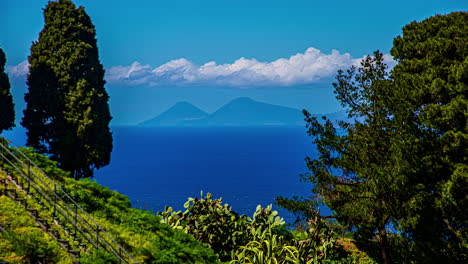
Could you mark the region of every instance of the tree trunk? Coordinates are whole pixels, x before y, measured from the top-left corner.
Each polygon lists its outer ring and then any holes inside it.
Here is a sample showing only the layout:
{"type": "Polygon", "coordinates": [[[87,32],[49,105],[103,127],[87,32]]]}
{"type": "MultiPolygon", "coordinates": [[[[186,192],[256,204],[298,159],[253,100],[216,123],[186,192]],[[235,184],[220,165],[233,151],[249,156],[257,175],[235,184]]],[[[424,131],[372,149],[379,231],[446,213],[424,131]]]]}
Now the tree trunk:
{"type": "Polygon", "coordinates": [[[387,232],[386,234],[385,228],[379,228],[379,238],[380,242],[382,259],[384,264],[389,264],[391,263],[390,252],[388,241],[387,232]]]}

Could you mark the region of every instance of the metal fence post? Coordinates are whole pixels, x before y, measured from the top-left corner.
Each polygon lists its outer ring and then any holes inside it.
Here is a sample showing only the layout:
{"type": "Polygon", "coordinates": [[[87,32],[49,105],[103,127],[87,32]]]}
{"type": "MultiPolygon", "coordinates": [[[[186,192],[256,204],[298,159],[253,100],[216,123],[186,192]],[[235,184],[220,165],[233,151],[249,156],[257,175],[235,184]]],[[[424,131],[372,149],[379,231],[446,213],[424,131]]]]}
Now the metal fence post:
{"type": "Polygon", "coordinates": [[[75,213],[74,225],[75,229],[74,235],[76,238],[77,232],[77,208],[76,204],[74,205],[75,213]]]}
{"type": "Polygon", "coordinates": [[[29,159],[28,164],[28,180],[27,191],[29,194],[29,189],[30,185],[29,185],[31,178],[31,162],[29,159]]]}
{"type": "Polygon", "coordinates": [[[54,204],[53,213],[53,217],[57,216],[56,215],[56,208],[57,204],[56,206],[57,201],[56,186],[56,184],[54,184],[54,204]]]}
{"type": "Polygon", "coordinates": [[[96,241],[97,249],[99,249],[99,228],[100,227],[96,226],[96,241]]]}

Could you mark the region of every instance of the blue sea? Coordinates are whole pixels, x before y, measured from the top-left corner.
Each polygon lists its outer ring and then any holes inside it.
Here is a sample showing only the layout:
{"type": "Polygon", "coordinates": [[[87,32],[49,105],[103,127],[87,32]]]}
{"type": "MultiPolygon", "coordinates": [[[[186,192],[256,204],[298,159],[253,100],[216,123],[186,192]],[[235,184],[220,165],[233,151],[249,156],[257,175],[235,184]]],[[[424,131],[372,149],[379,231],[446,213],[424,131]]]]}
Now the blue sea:
{"type": "MultiPolygon", "coordinates": [[[[300,174],[308,172],[304,160],[307,155],[313,157],[317,154],[304,127],[264,127],[172,128],[112,127],[114,139],[114,147],[111,163],[95,173],[95,179],[101,184],[129,196],[133,206],[147,210],[162,211],[167,204],[177,210],[184,210],[183,205],[189,197],[200,197],[200,192],[210,193],[232,206],[234,211],[251,216],[258,205],[266,206],[275,202],[274,198],[279,195],[287,197],[298,196],[310,197],[311,183],[300,182],[300,174]]],[[[284,210],[279,210],[282,217],[288,222],[294,222],[294,216],[284,210]]],[[[22,145],[20,132],[5,135],[22,145]]]]}

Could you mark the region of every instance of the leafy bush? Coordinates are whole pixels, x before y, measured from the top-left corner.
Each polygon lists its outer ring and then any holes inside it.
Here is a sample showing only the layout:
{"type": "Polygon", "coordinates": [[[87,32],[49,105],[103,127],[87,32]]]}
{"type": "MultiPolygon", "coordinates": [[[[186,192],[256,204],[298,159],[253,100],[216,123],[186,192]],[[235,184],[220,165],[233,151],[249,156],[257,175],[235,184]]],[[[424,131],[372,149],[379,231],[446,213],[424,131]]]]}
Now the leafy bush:
{"type": "Polygon", "coordinates": [[[102,217],[109,218],[119,218],[119,211],[130,208],[131,204],[127,196],[121,194],[99,184],[94,180],[85,179],[79,180],[75,180],[71,178],[66,178],[63,188],[65,192],[71,196],[83,209],[89,213],[99,212],[102,217]]]}
{"type": "Polygon", "coordinates": [[[25,209],[8,197],[6,196],[0,196],[0,223],[10,223],[12,229],[20,227],[30,227],[35,225],[35,222],[25,210],[25,209]]]}
{"type": "Polygon", "coordinates": [[[267,227],[265,230],[259,229],[254,234],[254,238],[247,245],[239,247],[239,248],[233,257],[233,260],[229,263],[245,263],[268,264],[273,263],[278,264],[299,263],[299,252],[296,247],[289,245],[284,241],[284,237],[276,235],[272,230],[271,227],[267,227]]]}
{"type": "Polygon", "coordinates": [[[4,196],[0,196],[0,223],[9,223],[10,225],[6,232],[0,233],[0,262],[4,261],[10,263],[31,263],[37,260],[45,260],[49,263],[71,263],[71,258],[59,245],[55,240],[36,226],[36,224],[27,211],[21,206],[8,197],[4,196]]]}
{"type": "Polygon", "coordinates": [[[164,219],[162,221],[177,229],[182,229],[191,234],[200,242],[208,244],[218,254],[221,261],[231,261],[239,248],[246,245],[252,241],[259,241],[255,238],[260,234],[268,231],[273,236],[277,237],[282,240],[288,240],[293,238],[292,233],[285,229],[285,224],[282,218],[278,217],[278,213],[272,210],[271,205],[265,208],[258,206],[254,214],[252,219],[244,215],[240,215],[232,210],[228,204],[223,204],[221,199],[213,199],[212,195],[208,193],[205,198],[201,193],[202,198],[189,198],[184,205],[186,212],[174,212],[171,207],[166,207],[165,211],[158,214],[164,219]]]}
{"type": "MultiPolygon", "coordinates": [[[[31,147],[25,148],[27,147],[20,147],[19,150],[24,154],[35,164],[40,168],[49,176],[53,179],[56,180],[61,181],[66,177],[68,177],[70,173],[65,171],[61,169],[57,166],[57,162],[50,159],[46,156],[38,153],[34,151],[35,150],[31,147]]],[[[22,155],[18,153],[16,154],[18,157],[22,157],[22,155]]]]}
{"type": "Polygon", "coordinates": [[[38,261],[49,263],[72,263],[70,258],[51,237],[38,228],[32,227],[21,227],[0,234],[0,240],[5,240],[1,243],[3,250],[7,254],[0,254],[0,260],[7,260],[12,257],[19,263],[35,263],[38,261]]]}
{"type": "Polygon", "coordinates": [[[153,259],[151,263],[157,264],[198,263],[217,263],[218,256],[210,249],[201,244],[191,236],[175,229],[171,235],[165,235],[168,233],[163,233],[155,236],[148,250],[153,259]]]}
{"type": "Polygon", "coordinates": [[[213,250],[219,254],[222,261],[226,261],[230,259],[231,255],[231,251],[235,249],[238,245],[243,245],[248,242],[248,232],[246,223],[248,219],[244,214],[240,216],[235,212],[231,208],[227,203],[223,205],[221,199],[212,199],[212,194],[207,194],[206,199],[189,198],[184,206],[187,210],[181,220],[183,221],[187,232],[193,235],[197,240],[210,245],[213,250]]]}
{"type": "Polygon", "coordinates": [[[83,264],[114,264],[119,263],[118,259],[114,256],[106,251],[101,249],[92,249],[89,253],[80,258],[80,263],[83,264]]]}
{"type": "Polygon", "coordinates": [[[189,198],[185,204],[186,212],[174,212],[171,207],[166,207],[164,212],[159,213],[163,222],[168,224],[174,229],[183,230],[192,235],[198,240],[209,245],[220,256],[220,260],[233,263],[357,263],[357,257],[341,248],[336,242],[337,233],[333,230],[333,226],[321,219],[317,212],[312,212],[306,229],[292,232],[286,228],[285,222],[278,216],[278,212],[273,210],[271,205],[264,208],[258,205],[252,219],[244,215],[239,216],[228,204],[222,204],[222,199],[213,199],[212,195],[208,193],[204,198],[189,198]]]}

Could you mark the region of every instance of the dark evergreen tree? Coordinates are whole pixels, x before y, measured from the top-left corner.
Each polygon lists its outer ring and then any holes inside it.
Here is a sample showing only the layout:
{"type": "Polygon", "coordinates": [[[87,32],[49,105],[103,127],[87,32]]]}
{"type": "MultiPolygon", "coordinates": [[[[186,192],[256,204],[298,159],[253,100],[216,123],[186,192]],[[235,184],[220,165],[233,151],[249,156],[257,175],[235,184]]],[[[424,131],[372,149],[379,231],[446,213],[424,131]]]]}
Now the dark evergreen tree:
{"type": "MultiPolygon", "coordinates": [[[[340,122],[338,131],[333,122],[324,117],[324,124],[304,110],[309,134],[313,137],[319,154],[317,159],[306,158],[307,165],[311,172],[307,180],[314,184],[314,192],[320,195],[326,205],[335,212],[334,217],[341,223],[350,229],[356,230],[356,234],[360,241],[367,242],[373,240],[379,241],[382,259],[384,263],[391,263],[390,250],[388,239],[388,227],[398,214],[398,207],[400,203],[395,197],[401,183],[401,174],[394,169],[394,163],[400,159],[400,155],[393,155],[390,151],[394,146],[391,116],[381,99],[386,94],[391,81],[381,53],[375,51],[374,56],[367,56],[359,68],[351,67],[347,72],[339,71],[337,77],[337,82],[333,84],[337,98],[348,111],[348,117],[355,120],[355,123],[340,122]],[[339,133],[340,129],[346,133],[339,133]]],[[[292,201],[282,198],[277,201],[284,207],[290,208],[304,203],[304,201],[292,201]]]]}
{"type": "MultiPolygon", "coordinates": [[[[348,111],[348,115],[357,122],[349,124],[341,121],[338,131],[331,121],[319,122],[305,111],[309,134],[313,137],[319,154],[317,159],[307,159],[307,164],[312,173],[305,179],[313,183],[316,197],[332,209],[337,220],[354,231],[357,241],[366,242],[379,241],[382,263],[465,263],[468,258],[468,231],[467,227],[468,183],[468,12],[457,12],[445,16],[439,15],[420,22],[414,22],[404,27],[402,36],[395,38],[391,53],[398,62],[390,75],[386,75],[381,54],[376,53],[373,58],[367,57],[359,69],[351,68],[345,73],[340,71],[334,85],[337,98],[348,111]],[[397,229],[399,233],[388,233],[397,229]]],[[[305,200],[278,198],[278,204],[307,216],[311,203],[305,200]]]]}
{"type": "Polygon", "coordinates": [[[13,99],[10,90],[10,84],[8,76],[5,72],[6,58],[4,51],[0,47],[0,135],[4,130],[8,130],[14,127],[15,116],[13,99]]]}
{"type": "Polygon", "coordinates": [[[108,102],[109,97],[104,87],[104,69],[99,60],[94,25],[82,6],[78,8],[69,0],[60,0],[54,2],[50,1],[44,10],[45,25],[39,36],[39,40],[33,43],[29,57],[30,71],[27,81],[28,89],[25,99],[27,104],[21,124],[27,129],[27,145],[33,147],[39,152],[48,154],[59,163],[61,168],[71,172],[74,178],[92,177],[94,170],[109,164],[112,147],[112,135],[109,128],[109,123],[111,119],[108,102]]]}
{"type": "Polygon", "coordinates": [[[402,36],[395,38],[391,53],[398,63],[393,70],[393,76],[395,80],[392,109],[402,129],[411,133],[412,138],[406,141],[408,145],[417,146],[405,157],[412,162],[413,171],[406,175],[411,185],[419,190],[412,196],[412,203],[408,203],[401,225],[414,241],[421,262],[429,259],[435,263],[460,263],[468,261],[468,122],[468,12],[456,12],[448,15],[438,15],[419,22],[410,23],[403,28],[402,36]]]}

